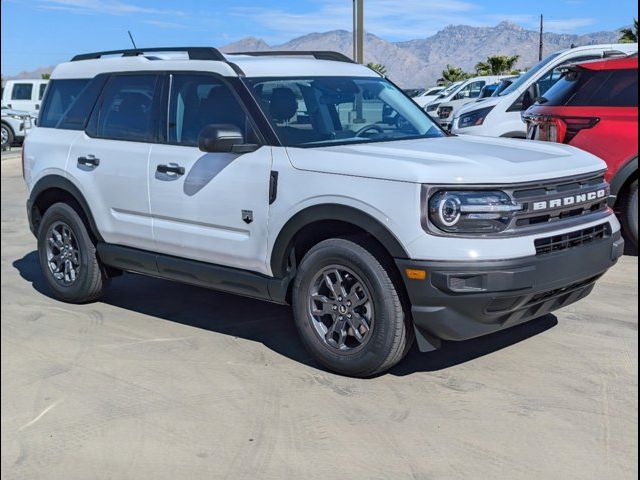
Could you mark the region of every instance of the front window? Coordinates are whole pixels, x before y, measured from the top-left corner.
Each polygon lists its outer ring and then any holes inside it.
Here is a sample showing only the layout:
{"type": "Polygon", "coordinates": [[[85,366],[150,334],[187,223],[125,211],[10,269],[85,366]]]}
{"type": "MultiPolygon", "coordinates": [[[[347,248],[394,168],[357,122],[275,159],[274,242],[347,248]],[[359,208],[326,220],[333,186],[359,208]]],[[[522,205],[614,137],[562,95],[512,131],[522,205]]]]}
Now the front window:
{"type": "Polygon", "coordinates": [[[304,78],[259,78],[247,79],[249,86],[284,146],[316,146],[439,137],[445,135],[417,105],[389,82],[381,78],[339,77],[308,77],[304,78]]]}

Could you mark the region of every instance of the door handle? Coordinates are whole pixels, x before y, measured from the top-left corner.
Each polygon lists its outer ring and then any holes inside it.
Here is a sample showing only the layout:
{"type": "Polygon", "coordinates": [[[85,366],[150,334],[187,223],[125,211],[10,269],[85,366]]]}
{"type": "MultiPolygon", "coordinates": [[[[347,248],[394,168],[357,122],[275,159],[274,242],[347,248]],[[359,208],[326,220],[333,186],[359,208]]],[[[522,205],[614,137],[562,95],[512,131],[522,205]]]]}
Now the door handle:
{"type": "Polygon", "coordinates": [[[94,156],[93,155],[89,155],[87,156],[82,156],[77,158],[77,161],[78,165],[91,166],[96,167],[100,164],[100,160],[94,156]]]}
{"type": "Polygon", "coordinates": [[[171,174],[169,173],[175,174],[180,176],[185,174],[185,168],[181,166],[173,164],[165,165],[166,164],[161,164],[157,166],[157,172],[165,174],[171,174]]]}

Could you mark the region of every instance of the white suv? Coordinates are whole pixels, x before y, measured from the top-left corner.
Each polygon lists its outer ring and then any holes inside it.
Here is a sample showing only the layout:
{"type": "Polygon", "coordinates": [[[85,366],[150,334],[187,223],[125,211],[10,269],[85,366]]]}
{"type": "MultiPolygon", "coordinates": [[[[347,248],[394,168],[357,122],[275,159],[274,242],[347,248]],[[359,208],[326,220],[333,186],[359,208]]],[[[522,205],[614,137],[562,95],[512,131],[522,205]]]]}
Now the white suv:
{"type": "Polygon", "coordinates": [[[29,193],[28,218],[38,242],[40,263],[48,285],[58,299],[76,303],[94,301],[101,296],[110,278],[124,271],[141,273],[293,306],[294,318],[304,344],[323,367],[348,375],[370,376],[386,370],[404,358],[416,334],[421,351],[433,350],[444,340],[465,340],[528,321],[579,300],[591,292],[596,280],[615,263],[624,250],[618,222],[607,205],[609,191],[604,179],[605,164],[592,155],[564,145],[446,135],[413,101],[382,77],[340,55],[328,52],[222,54],[212,48],[163,49],[95,53],[78,56],[54,69],[37,127],[27,138],[24,150],[24,173],[29,193]]]}

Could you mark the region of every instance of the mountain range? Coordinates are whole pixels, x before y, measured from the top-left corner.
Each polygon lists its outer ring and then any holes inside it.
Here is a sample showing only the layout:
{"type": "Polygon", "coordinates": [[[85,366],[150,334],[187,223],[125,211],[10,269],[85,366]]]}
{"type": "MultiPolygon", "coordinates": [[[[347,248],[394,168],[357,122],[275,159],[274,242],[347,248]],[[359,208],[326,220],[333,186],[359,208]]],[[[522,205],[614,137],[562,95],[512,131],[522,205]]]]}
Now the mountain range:
{"type": "MultiPolygon", "coordinates": [[[[434,84],[441,76],[442,70],[449,64],[471,71],[476,63],[494,54],[521,55],[517,68],[526,69],[538,62],[539,32],[525,29],[511,22],[503,22],[494,27],[448,26],[434,35],[426,38],[400,42],[390,42],[370,33],[366,35],[365,48],[365,61],[384,65],[391,80],[405,88],[425,87],[434,84]]],[[[270,45],[263,40],[255,37],[248,37],[220,48],[225,52],[283,50],[333,50],[352,56],[352,34],[344,29],[322,33],[312,33],[279,45],[270,45]]],[[[544,34],[545,55],[568,47],[605,43],[615,43],[620,35],[618,31],[605,31],[582,35],[558,34],[549,32],[544,34]]],[[[49,73],[54,67],[43,67],[30,72],[23,72],[11,78],[39,78],[41,73],[49,73]]]]}

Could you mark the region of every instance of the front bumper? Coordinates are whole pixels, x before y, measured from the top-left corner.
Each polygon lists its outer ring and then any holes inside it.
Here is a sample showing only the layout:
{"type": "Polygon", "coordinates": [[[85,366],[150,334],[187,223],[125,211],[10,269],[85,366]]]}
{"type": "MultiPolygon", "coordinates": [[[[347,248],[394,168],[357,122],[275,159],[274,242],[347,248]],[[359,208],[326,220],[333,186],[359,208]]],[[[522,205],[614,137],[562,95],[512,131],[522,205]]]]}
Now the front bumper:
{"type": "Polygon", "coordinates": [[[438,262],[403,260],[395,260],[403,276],[410,301],[420,349],[424,351],[434,350],[439,344],[439,340],[462,341],[498,331],[542,316],[580,300],[590,294],[597,280],[623,256],[624,246],[620,231],[608,237],[582,246],[553,253],[511,260],[472,262],[438,262]],[[405,276],[406,269],[427,270],[427,280],[411,280],[405,276]]]}

